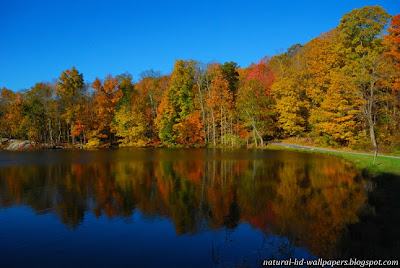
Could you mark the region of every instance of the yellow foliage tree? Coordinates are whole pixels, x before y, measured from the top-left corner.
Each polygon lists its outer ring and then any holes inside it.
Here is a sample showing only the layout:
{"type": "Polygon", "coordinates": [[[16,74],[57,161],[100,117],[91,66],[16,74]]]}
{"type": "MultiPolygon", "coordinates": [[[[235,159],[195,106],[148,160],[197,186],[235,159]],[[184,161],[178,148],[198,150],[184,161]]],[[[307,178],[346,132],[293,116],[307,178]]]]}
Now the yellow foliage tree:
{"type": "Polygon", "coordinates": [[[287,135],[292,136],[298,135],[306,130],[308,116],[310,105],[306,93],[307,74],[306,65],[302,53],[302,49],[300,45],[294,45],[284,54],[272,58],[271,63],[275,70],[276,75],[274,84],[272,85],[272,89],[276,102],[276,108],[278,115],[278,121],[281,127],[287,135]]]}

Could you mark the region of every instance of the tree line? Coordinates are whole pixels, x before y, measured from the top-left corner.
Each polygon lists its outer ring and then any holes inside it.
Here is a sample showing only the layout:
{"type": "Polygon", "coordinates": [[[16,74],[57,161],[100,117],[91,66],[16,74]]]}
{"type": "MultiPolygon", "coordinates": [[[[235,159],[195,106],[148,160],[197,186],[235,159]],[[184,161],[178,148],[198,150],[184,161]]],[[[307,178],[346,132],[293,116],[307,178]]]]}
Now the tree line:
{"type": "Polygon", "coordinates": [[[337,27],[303,45],[295,44],[285,52],[262,60],[245,68],[241,68],[234,62],[204,64],[193,60],[176,60],[172,74],[166,75],[151,70],[142,72],[140,82],[134,83],[132,76],[128,73],[115,76],[109,75],[103,79],[96,78],[92,83],[85,82],[82,74],[74,67],[63,72],[60,77],[52,82],[40,82],[28,90],[16,92],[3,88],[0,97],[0,135],[4,138],[28,139],[34,142],[53,144],[68,143],[91,147],[110,145],[146,147],[151,146],[184,147],[218,147],[263,146],[267,140],[291,137],[307,137],[317,144],[332,146],[348,146],[356,149],[368,148],[392,151],[400,150],[400,15],[392,16],[379,6],[367,6],[345,14],[337,27]]]}

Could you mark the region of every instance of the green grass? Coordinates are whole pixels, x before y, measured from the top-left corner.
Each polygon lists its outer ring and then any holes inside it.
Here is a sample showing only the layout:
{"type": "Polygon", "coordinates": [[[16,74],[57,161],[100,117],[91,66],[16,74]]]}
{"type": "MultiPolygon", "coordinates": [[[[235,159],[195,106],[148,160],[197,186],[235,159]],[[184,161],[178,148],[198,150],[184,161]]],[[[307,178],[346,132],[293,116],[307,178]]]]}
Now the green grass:
{"type": "Polygon", "coordinates": [[[361,155],[353,154],[343,152],[334,152],[304,149],[293,148],[275,145],[269,145],[265,148],[275,150],[289,150],[305,152],[310,153],[318,153],[337,156],[347,160],[355,164],[356,167],[365,174],[372,176],[376,176],[380,174],[388,173],[393,174],[400,175],[400,159],[391,158],[383,157],[378,156],[375,161],[375,165],[373,164],[374,156],[361,155]]]}
{"type": "Polygon", "coordinates": [[[376,159],[375,166],[373,163],[374,157],[372,156],[358,155],[342,153],[335,154],[355,164],[359,169],[368,171],[368,173],[372,175],[376,175],[384,173],[388,173],[400,175],[400,159],[381,157],[378,156],[376,159]]]}

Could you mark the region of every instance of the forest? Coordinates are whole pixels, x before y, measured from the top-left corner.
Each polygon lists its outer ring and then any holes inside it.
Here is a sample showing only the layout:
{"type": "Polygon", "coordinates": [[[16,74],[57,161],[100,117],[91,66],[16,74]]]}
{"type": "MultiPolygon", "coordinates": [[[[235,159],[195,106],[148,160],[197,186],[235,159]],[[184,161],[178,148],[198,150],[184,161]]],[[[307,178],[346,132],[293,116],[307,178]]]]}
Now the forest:
{"type": "Polygon", "coordinates": [[[134,147],[263,147],[269,140],[284,139],[290,137],[307,138],[317,145],[335,147],[346,147],[356,150],[378,150],[388,152],[400,152],[400,14],[391,16],[380,6],[368,6],[351,11],[342,17],[338,26],[303,45],[295,44],[281,54],[266,57],[244,69],[234,62],[204,64],[194,60],[176,60],[172,73],[168,76],[153,70],[143,71],[137,83],[129,73],[97,79],[92,82],[85,81],[83,74],[73,67],[61,73],[60,77],[50,82],[39,82],[29,89],[16,92],[2,87],[0,99],[0,138],[25,139],[38,144],[66,144],[88,148],[109,146],[134,147]]]}

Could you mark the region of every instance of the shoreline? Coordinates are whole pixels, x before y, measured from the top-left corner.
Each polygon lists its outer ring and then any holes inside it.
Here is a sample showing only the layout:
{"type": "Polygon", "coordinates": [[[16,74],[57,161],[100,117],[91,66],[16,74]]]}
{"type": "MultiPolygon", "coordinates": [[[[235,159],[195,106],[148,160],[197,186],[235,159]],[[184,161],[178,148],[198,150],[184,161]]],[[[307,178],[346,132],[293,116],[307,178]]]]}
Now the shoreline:
{"type": "MultiPolygon", "coordinates": [[[[398,175],[400,175],[400,156],[393,156],[378,154],[374,163],[374,155],[362,152],[342,151],[334,149],[330,149],[283,142],[268,142],[267,145],[258,149],[265,150],[290,150],[311,153],[318,153],[337,156],[353,163],[364,175],[368,175],[373,177],[382,174],[388,173],[398,175]]],[[[5,151],[29,151],[52,150],[84,150],[109,149],[120,148],[118,147],[104,147],[88,148],[79,144],[74,147],[68,144],[56,145],[31,143],[31,142],[25,140],[3,139],[0,150],[5,151]]],[[[145,148],[165,148],[163,147],[156,147],[142,147],[145,148]]],[[[124,148],[131,148],[129,147],[121,147],[124,148]]],[[[225,149],[223,148],[215,148],[218,149],[225,149]]]]}

